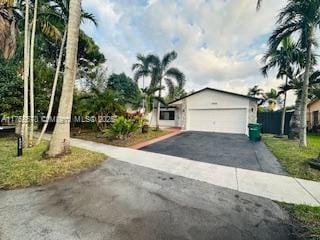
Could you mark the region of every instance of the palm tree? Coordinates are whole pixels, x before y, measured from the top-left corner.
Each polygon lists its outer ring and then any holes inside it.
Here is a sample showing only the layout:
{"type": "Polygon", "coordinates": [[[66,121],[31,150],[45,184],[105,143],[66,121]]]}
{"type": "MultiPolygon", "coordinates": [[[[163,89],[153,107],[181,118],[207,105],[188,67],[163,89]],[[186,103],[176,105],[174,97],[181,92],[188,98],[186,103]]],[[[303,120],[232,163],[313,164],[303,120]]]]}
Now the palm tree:
{"type": "Polygon", "coordinates": [[[29,40],[29,0],[25,0],[25,9],[24,18],[25,16],[24,23],[24,72],[23,76],[24,82],[24,106],[22,124],[22,129],[23,143],[26,148],[28,145],[28,115],[28,101],[29,81],[29,68],[30,64],[29,51],[30,44],[29,40]]]}
{"type": "Polygon", "coordinates": [[[264,96],[264,90],[257,85],[256,85],[251,88],[249,88],[247,95],[248,96],[257,98],[261,98],[260,99],[258,102],[258,106],[259,106],[263,105],[265,101],[264,96]]]}
{"type": "MultiPolygon", "coordinates": [[[[297,96],[295,104],[294,113],[290,121],[290,129],[288,137],[292,140],[299,139],[300,124],[301,116],[300,118],[301,112],[301,99],[303,83],[303,78],[304,72],[301,72],[298,68],[292,75],[288,83],[280,86],[278,94],[282,94],[287,91],[294,90],[297,96]]],[[[312,98],[314,93],[314,91],[320,82],[320,72],[318,71],[313,71],[313,72],[310,77],[309,82],[309,97],[312,98]]]]}
{"type": "Polygon", "coordinates": [[[162,98],[160,98],[155,94],[161,89],[158,87],[150,87],[151,86],[141,89],[142,92],[146,101],[146,112],[150,113],[153,109],[153,107],[154,103],[159,101],[160,102],[164,104],[165,102],[166,101],[162,98]]]}
{"type": "Polygon", "coordinates": [[[38,6],[38,0],[35,0],[34,5],[34,11],[32,25],[31,37],[30,56],[30,127],[29,142],[29,146],[33,146],[33,142],[34,124],[34,52],[35,42],[36,26],[37,22],[38,6]]]}
{"type": "Polygon", "coordinates": [[[275,89],[271,89],[270,91],[265,93],[264,96],[264,102],[268,101],[268,107],[270,111],[273,111],[277,104],[277,100],[279,95],[278,94],[276,90],[275,89]]]}
{"type": "Polygon", "coordinates": [[[64,51],[65,44],[67,36],[67,34],[66,30],[65,30],[61,43],[59,54],[57,61],[57,65],[53,82],[53,86],[52,87],[50,100],[46,117],[46,121],[42,128],[40,135],[37,141],[36,145],[40,144],[41,141],[44,134],[45,133],[48,126],[49,121],[48,120],[50,117],[52,113],[55,96],[57,85],[60,73],[60,71],[62,63],[62,59],[64,51]]]}
{"type": "MultiPolygon", "coordinates": [[[[299,63],[301,58],[303,60],[303,54],[298,47],[298,45],[292,42],[291,38],[288,36],[282,40],[280,46],[276,49],[272,48],[267,52],[263,58],[265,65],[262,69],[262,74],[266,77],[268,76],[268,72],[273,68],[278,68],[277,78],[281,78],[285,77],[285,86],[287,86],[289,77],[292,75],[292,67],[295,63],[299,63]]],[[[285,117],[286,113],[286,109],[287,91],[282,91],[284,98],[282,114],[281,123],[281,130],[280,135],[284,135],[285,117]]]]}
{"type": "MultiPolygon", "coordinates": [[[[147,56],[148,61],[150,61],[151,67],[151,79],[150,88],[159,88],[158,95],[158,99],[162,98],[163,81],[165,81],[168,89],[169,95],[174,91],[174,86],[175,86],[174,82],[176,82],[181,89],[185,84],[185,76],[178,68],[170,67],[168,66],[178,57],[177,52],[173,51],[164,55],[162,59],[155,55],[151,55],[147,56]]],[[[156,120],[156,129],[159,130],[159,120],[161,103],[159,100],[158,102],[156,120]]]]}
{"type": "MultiPolygon", "coordinates": [[[[41,132],[36,144],[40,144],[44,134],[46,132],[48,125],[48,120],[52,114],[53,106],[55,98],[56,90],[61,68],[64,51],[66,43],[67,35],[67,30],[66,26],[68,21],[69,16],[69,12],[68,8],[69,4],[69,0],[63,0],[61,1],[56,1],[55,3],[48,6],[46,5],[44,16],[46,17],[41,24],[43,30],[45,34],[53,38],[57,38],[60,33],[60,28],[65,28],[61,31],[63,31],[63,36],[61,42],[59,53],[56,66],[56,70],[55,75],[53,81],[53,85],[52,87],[50,100],[46,117],[46,121],[42,128],[41,132]],[[56,26],[50,23],[54,22],[58,25],[56,26]],[[48,16],[54,18],[49,20],[48,21],[48,16]]],[[[97,27],[97,22],[93,15],[82,10],[81,15],[81,20],[88,20],[92,22],[97,27]]]]}
{"type": "Polygon", "coordinates": [[[57,120],[52,136],[47,154],[48,156],[53,157],[66,154],[70,151],[70,125],[72,106],[73,99],[74,85],[76,73],[76,63],[78,46],[80,25],[81,19],[81,0],[70,0],[68,26],[68,33],[66,51],[66,59],[62,92],[60,100],[58,113],[57,120]]]}
{"type": "Polygon", "coordinates": [[[0,0],[0,46],[1,54],[3,55],[4,59],[9,59],[13,57],[16,49],[16,23],[14,14],[13,10],[14,4],[14,0],[0,0]]]}
{"type": "Polygon", "coordinates": [[[99,89],[94,87],[90,89],[90,93],[79,94],[75,99],[78,103],[75,105],[77,106],[76,113],[83,115],[88,115],[95,116],[96,124],[97,128],[101,131],[103,131],[109,123],[105,121],[100,121],[99,117],[102,116],[106,117],[109,114],[122,115],[126,113],[125,103],[123,102],[119,93],[110,89],[99,89]]]}
{"type": "Polygon", "coordinates": [[[303,83],[303,89],[301,99],[301,116],[300,139],[300,147],[307,147],[306,129],[307,125],[306,123],[308,94],[308,90],[312,55],[312,49],[315,45],[315,36],[316,30],[320,25],[320,0],[289,0],[287,6],[280,11],[278,22],[279,26],[273,33],[269,40],[269,44],[273,49],[277,49],[282,40],[288,36],[298,33],[299,35],[299,43],[305,52],[305,60],[304,67],[305,69],[303,83]]]}
{"type": "MultiPolygon", "coordinates": [[[[142,89],[146,88],[145,87],[145,77],[149,75],[150,73],[150,63],[147,58],[147,57],[141,54],[137,54],[138,63],[133,64],[132,69],[133,72],[134,70],[134,81],[137,82],[142,76],[142,89]]],[[[143,110],[145,107],[145,103],[146,101],[145,96],[143,96],[142,103],[143,110]]]]}

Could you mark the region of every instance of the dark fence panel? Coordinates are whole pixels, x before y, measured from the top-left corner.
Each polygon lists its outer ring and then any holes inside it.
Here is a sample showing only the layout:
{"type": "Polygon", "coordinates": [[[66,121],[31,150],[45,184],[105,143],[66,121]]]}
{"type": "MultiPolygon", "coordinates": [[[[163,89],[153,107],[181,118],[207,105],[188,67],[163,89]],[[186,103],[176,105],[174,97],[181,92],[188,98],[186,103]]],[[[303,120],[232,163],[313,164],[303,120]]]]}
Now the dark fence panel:
{"type": "MultiPolygon", "coordinates": [[[[279,134],[280,134],[281,128],[281,122],[282,112],[280,111],[276,111],[278,112],[259,112],[258,115],[258,123],[262,124],[262,133],[279,134]]],[[[289,124],[293,113],[293,112],[287,112],[286,114],[285,127],[285,132],[286,136],[289,132],[290,128],[289,124]]]]}

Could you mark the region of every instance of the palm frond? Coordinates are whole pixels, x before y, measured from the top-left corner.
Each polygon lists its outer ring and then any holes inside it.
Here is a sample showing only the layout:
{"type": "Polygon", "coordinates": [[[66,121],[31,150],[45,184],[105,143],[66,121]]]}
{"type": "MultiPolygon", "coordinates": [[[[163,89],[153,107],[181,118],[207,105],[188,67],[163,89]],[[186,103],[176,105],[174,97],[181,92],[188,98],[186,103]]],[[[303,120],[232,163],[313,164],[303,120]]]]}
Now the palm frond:
{"type": "Polygon", "coordinates": [[[40,24],[43,33],[47,36],[55,41],[57,41],[62,38],[62,34],[60,30],[54,25],[52,23],[45,21],[47,22],[41,22],[41,26],[40,24]]]}
{"type": "Polygon", "coordinates": [[[140,78],[146,75],[145,70],[144,72],[142,68],[142,70],[140,69],[136,71],[135,72],[133,78],[133,80],[137,83],[140,78]]]}
{"type": "Polygon", "coordinates": [[[96,17],[95,18],[94,14],[86,12],[82,10],[81,15],[81,20],[82,22],[86,21],[90,21],[91,22],[96,26],[98,26],[98,23],[96,17]]]}
{"type": "Polygon", "coordinates": [[[168,94],[169,98],[172,99],[174,98],[175,88],[174,84],[172,80],[168,78],[165,78],[166,86],[167,84],[168,94]]]}
{"type": "Polygon", "coordinates": [[[136,63],[132,65],[132,71],[135,71],[137,69],[142,69],[143,67],[144,66],[140,63],[136,63]]]}
{"type": "Polygon", "coordinates": [[[161,62],[162,68],[165,69],[169,66],[170,63],[176,59],[178,55],[177,52],[173,51],[172,51],[168,53],[164,55],[164,56],[161,62]]]}
{"type": "Polygon", "coordinates": [[[179,69],[175,68],[171,68],[166,71],[165,76],[168,78],[174,78],[177,82],[179,87],[182,88],[184,87],[186,81],[185,76],[179,69]]]}

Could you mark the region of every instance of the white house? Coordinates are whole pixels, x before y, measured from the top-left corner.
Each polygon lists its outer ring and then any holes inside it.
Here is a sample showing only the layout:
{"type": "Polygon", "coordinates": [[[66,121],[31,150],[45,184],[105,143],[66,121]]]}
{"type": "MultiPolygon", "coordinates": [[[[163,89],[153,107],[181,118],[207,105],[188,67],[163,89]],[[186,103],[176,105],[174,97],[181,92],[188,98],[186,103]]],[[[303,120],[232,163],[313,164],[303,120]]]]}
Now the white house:
{"type": "MultiPolygon", "coordinates": [[[[257,119],[257,102],[259,99],[239,94],[211,88],[205,88],[170,103],[169,102],[168,107],[162,107],[161,109],[159,122],[161,127],[178,127],[184,130],[201,131],[229,133],[248,134],[248,123],[256,123],[257,119]]],[[[151,126],[155,126],[156,109],[153,110],[151,121],[151,126]]]]}

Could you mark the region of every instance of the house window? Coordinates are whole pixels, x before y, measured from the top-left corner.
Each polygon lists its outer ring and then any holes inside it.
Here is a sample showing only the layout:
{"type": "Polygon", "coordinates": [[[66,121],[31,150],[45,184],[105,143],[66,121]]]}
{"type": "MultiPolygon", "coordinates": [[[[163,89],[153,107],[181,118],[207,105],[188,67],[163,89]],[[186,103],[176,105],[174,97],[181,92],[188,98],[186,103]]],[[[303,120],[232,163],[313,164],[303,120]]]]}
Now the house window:
{"type": "Polygon", "coordinates": [[[160,114],[160,120],[175,120],[175,112],[173,111],[161,111],[160,114]]]}

